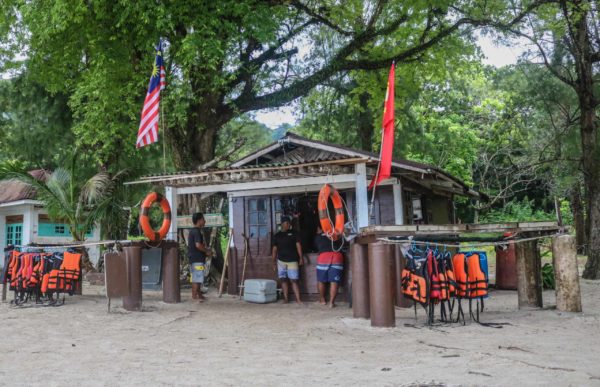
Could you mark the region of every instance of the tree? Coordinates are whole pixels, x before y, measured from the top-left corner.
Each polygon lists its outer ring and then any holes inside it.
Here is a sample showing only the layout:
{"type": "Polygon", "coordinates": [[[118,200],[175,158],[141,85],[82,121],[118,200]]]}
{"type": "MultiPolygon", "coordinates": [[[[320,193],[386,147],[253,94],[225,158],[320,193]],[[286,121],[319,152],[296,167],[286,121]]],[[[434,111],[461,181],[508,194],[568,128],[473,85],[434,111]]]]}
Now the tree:
{"type": "Polygon", "coordinates": [[[542,7],[528,19],[527,27],[523,29],[509,29],[512,33],[529,40],[537,48],[528,55],[531,61],[545,66],[549,73],[571,88],[577,96],[579,111],[579,129],[581,141],[581,157],[588,222],[588,257],[583,277],[590,279],[600,279],[600,140],[598,134],[598,122],[597,109],[600,102],[598,83],[600,64],[600,35],[598,21],[599,2],[586,0],[559,0],[542,7]]]}
{"type": "Polygon", "coordinates": [[[19,62],[7,47],[27,47],[27,58],[23,64],[50,92],[67,92],[75,120],[74,131],[80,143],[93,150],[99,164],[105,167],[113,163],[116,157],[136,157],[133,148],[135,131],[151,61],[150,48],[162,35],[169,43],[166,54],[170,86],[164,100],[167,122],[164,134],[170,145],[176,167],[188,169],[196,167],[213,158],[220,128],[241,114],[258,109],[278,107],[308,93],[312,89],[344,71],[386,69],[393,60],[400,64],[414,64],[427,59],[433,47],[443,44],[468,28],[493,23],[511,26],[520,22],[527,13],[539,6],[542,0],[528,2],[519,8],[507,7],[503,1],[468,1],[456,6],[450,1],[419,1],[408,4],[383,0],[353,0],[344,2],[343,8],[333,1],[269,0],[228,0],[196,4],[177,2],[115,2],[103,0],[73,4],[68,0],[23,2],[15,0],[6,0],[0,28],[4,45],[0,45],[0,61],[17,68],[19,62]],[[310,37],[323,31],[331,35],[332,44],[324,57],[310,42],[310,37]]]}
{"type": "Polygon", "coordinates": [[[10,79],[0,80],[0,161],[12,159],[23,161],[31,168],[53,168],[57,166],[64,155],[64,150],[72,148],[76,142],[71,130],[72,120],[67,103],[67,96],[60,94],[50,95],[44,88],[28,79],[26,74],[10,79]]]}
{"type": "MultiPolygon", "coordinates": [[[[37,193],[37,199],[43,202],[51,220],[67,223],[74,242],[84,242],[89,230],[97,225],[109,227],[117,222],[122,222],[125,216],[123,203],[118,199],[116,193],[120,188],[124,172],[111,175],[106,172],[100,172],[86,179],[78,175],[77,160],[74,156],[69,166],[56,168],[53,172],[49,172],[40,178],[36,178],[29,173],[22,163],[11,161],[7,161],[0,164],[0,179],[16,179],[34,188],[37,193]]],[[[86,251],[83,256],[83,266],[88,270],[94,270],[86,251]]]]}

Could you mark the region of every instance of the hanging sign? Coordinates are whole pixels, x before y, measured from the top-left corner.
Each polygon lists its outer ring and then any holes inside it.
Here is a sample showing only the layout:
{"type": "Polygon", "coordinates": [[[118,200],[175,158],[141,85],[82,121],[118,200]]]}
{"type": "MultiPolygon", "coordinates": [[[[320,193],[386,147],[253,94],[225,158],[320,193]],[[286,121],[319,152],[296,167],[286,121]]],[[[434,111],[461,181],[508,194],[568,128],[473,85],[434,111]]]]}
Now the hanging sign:
{"type": "MultiPolygon", "coordinates": [[[[205,227],[219,227],[225,225],[223,214],[217,213],[212,214],[208,213],[203,215],[206,222],[205,227]]],[[[186,216],[177,216],[177,228],[182,229],[189,228],[193,228],[194,226],[192,222],[192,218],[191,214],[186,216]]]]}

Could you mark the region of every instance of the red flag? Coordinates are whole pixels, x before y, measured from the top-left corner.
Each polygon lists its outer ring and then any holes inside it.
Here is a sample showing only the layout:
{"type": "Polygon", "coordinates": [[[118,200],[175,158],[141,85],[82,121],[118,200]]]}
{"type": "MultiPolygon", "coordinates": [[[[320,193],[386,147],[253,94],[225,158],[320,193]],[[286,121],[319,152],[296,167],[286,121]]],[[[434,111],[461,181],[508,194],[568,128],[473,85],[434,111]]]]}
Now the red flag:
{"type": "Polygon", "coordinates": [[[394,142],[394,92],[395,70],[395,65],[392,63],[389,74],[385,99],[382,125],[383,129],[380,158],[380,162],[377,174],[371,182],[368,189],[372,189],[377,184],[391,176],[391,165],[394,142]]]}

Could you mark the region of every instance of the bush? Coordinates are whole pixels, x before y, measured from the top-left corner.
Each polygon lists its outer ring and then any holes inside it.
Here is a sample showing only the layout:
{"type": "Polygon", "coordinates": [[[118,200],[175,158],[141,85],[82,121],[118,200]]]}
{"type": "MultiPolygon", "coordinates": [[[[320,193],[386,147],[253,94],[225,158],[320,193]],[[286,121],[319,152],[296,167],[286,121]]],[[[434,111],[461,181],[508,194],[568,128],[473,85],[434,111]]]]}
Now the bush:
{"type": "Polygon", "coordinates": [[[480,216],[480,223],[497,223],[523,221],[551,221],[556,219],[556,218],[554,213],[547,213],[541,210],[533,208],[533,200],[529,200],[525,198],[521,201],[515,200],[507,203],[505,207],[497,209],[492,209],[480,216]]]}

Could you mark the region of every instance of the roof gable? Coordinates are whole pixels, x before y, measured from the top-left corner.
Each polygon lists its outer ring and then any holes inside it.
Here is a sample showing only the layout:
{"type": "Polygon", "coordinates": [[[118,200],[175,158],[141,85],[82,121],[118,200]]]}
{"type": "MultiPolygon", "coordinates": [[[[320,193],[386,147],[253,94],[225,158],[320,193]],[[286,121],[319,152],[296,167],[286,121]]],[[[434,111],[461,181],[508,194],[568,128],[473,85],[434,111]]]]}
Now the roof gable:
{"type": "MultiPolygon", "coordinates": [[[[29,185],[15,179],[0,180],[0,204],[23,200],[31,200],[36,199],[36,190],[29,185]]],[[[34,170],[29,172],[34,177],[37,179],[42,179],[46,176],[47,172],[43,170],[34,170]]]]}

